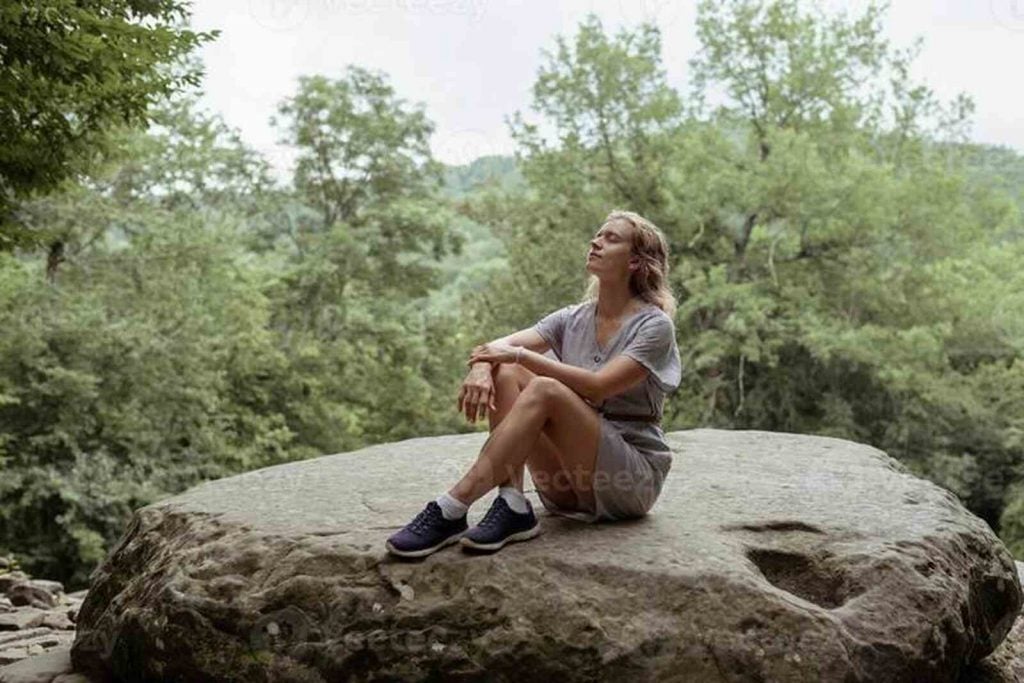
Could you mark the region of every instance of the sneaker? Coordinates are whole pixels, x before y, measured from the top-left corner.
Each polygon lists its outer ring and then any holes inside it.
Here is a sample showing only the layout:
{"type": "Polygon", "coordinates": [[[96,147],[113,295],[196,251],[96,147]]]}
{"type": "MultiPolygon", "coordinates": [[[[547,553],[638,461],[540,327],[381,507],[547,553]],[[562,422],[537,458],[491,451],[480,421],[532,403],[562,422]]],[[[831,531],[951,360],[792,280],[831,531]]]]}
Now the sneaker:
{"type": "Polygon", "coordinates": [[[465,548],[484,550],[497,550],[503,547],[506,543],[527,540],[540,534],[540,526],[533,510],[532,504],[527,500],[527,513],[518,513],[510,508],[506,500],[499,495],[479,523],[465,533],[460,540],[461,545],[465,548]]]}
{"type": "Polygon", "coordinates": [[[435,500],[431,500],[421,512],[401,530],[389,537],[384,544],[387,550],[393,554],[403,557],[423,557],[459,540],[468,527],[466,515],[452,520],[445,518],[441,509],[435,500]]]}

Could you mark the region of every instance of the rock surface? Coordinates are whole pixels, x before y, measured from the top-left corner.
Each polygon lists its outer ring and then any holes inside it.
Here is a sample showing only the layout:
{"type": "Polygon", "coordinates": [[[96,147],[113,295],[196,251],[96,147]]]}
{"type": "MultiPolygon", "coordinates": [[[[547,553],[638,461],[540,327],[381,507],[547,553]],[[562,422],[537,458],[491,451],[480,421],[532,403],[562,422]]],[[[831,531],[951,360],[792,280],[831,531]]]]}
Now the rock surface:
{"type": "Polygon", "coordinates": [[[70,643],[66,643],[62,646],[45,653],[18,662],[0,669],[0,683],[52,683],[58,677],[68,675],[71,671],[71,664],[69,655],[70,643]]]}
{"type": "MultiPolygon", "coordinates": [[[[960,678],[959,683],[1019,683],[1024,681],[1024,615],[1020,615],[1015,622],[1009,635],[993,653],[983,660],[969,667],[960,678]]],[[[1019,577],[1024,584],[1024,563],[1017,561],[1016,565],[1019,577]]]]}
{"type": "MultiPolygon", "coordinates": [[[[953,681],[1002,643],[1021,608],[1022,589],[1012,557],[985,522],[966,511],[952,493],[910,474],[878,449],[837,439],[767,432],[699,429],[668,434],[676,457],[659,502],[644,519],[589,525],[541,513],[542,536],[491,555],[469,555],[453,547],[412,563],[387,557],[382,542],[470,466],[487,434],[413,439],[266,469],[211,482],[137,511],[123,537],[97,571],[79,616],[72,656],[77,671],[115,674],[124,680],[313,681],[389,679],[611,679],[727,681],[953,681]]],[[[485,513],[493,492],[472,506],[470,524],[485,513]]]]}
{"type": "Polygon", "coordinates": [[[74,636],[74,621],[81,603],[85,596],[85,590],[66,595],[60,582],[32,578],[20,571],[11,569],[11,560],[0,557],[0,623],[0,683],[52,683],[61,674],[71,674],[70,649],[74,636]]]}

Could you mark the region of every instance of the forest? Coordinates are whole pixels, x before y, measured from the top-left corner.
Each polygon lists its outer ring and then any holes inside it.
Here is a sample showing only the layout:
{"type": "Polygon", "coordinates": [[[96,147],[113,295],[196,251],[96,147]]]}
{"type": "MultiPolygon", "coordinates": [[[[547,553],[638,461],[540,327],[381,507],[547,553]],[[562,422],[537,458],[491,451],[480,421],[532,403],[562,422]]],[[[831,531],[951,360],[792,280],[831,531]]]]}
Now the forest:
{"type": "Polygon", "coordinates": [[[458,413],[456,399],[471,347],[522,328],[584,295],[587,243],[611,209],[635,210],[657,224],[670,242],[670,274],[684,384],[666,401],[664,431],[709,427],[827,435],[873,445],[959,497],[1024,561],[1024,331],[1024,159],[1012,148],[972,143],[967,136],[974,105],[968,92],[945,102],[909,75],[920,44],[896,46],[884,39],[885,7],[873,3],[858,14],[829,14],[798,0],[700,2],[690,91],[677,91],[667,82],[660,31],[652,23],[611,32],[594,13],[545,49],[528,110],[507,113],[516,153],[449,167],[431,156],[431,113],[395,90],[388,75],[353,63],[330,74],[308,74],[280,104],[271,123],[294,153],[295,169],[287,182],[220,117],[197,104],[203,85],[198,47],[218,36],[189,29],[187,6],[176,0],[72,4],[44,0],[0,9],[2,107],[0,112],[0,555],[13,554],[28,572],[80,588],[120,535],[133,510],[211,479],[383,442],[487,429],[458,413]]]}

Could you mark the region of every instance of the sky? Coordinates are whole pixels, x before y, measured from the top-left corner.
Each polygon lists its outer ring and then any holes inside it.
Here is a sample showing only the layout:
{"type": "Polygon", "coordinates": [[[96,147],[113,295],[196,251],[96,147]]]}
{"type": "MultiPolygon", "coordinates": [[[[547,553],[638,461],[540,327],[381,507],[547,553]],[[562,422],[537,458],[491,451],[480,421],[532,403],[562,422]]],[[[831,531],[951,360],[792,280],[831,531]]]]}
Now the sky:
{"type": "MultiPolygon", "coordinates": [[[[435,129],[431,144],[435,157],[446,163],[465,163],[484,154],[511,154],[514,148],[505,119],[519,110],[530,123],[541,120],[531,109],[531,90],[539,68],[545,63],[543,51],[554,49],[557,34],[571,39],[586,13],[597,12],[607,34],[652,19],[661,28],[663,64],[670,84],[684,95],[690,90],[688,61],[695,53],[696,0],[300,0],[192,0],[192,28],[199,30],[221,29],[220,38],[199,50],[206,69],[202,104],[241,132],[243,140],[267,156],[282,179],[289,172],[293,158],[269,120],[282,100],[295,93],[299,76],[317,74],[340,79],[348,63],[383,71],[401,99],[422,104],[435,129]]],[[[918,35],[925,41],[911,75],[928,85],[944,103],[962,91],[972,96],[976,106],[970,136],[975,141],[1009,146],[1024,153],[1024,90],[1020,89],[1018,69],[1024,62],[1024,0],[891,0],[886,22],[886,35],[895,46],[909,46],[918,35]]],[[[819,0],[826,10],[844,9],[855,14],[867,4],[858,0],[819,0]]]]}

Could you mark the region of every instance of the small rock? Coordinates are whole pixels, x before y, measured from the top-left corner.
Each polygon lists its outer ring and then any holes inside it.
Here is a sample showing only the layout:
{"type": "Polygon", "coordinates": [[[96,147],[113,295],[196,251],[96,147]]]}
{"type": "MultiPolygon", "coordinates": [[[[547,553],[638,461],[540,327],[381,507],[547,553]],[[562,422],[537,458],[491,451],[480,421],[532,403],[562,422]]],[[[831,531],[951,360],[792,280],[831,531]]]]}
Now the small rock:
{"type": "Polygon", "coordinates": [[[69,644],[73,641],[74,635],[61,632],[56,632],[50,631],[46,633],[41,634],[27,640],[18,642],[18,647],[28,647],[30,650],[34,647],[39,647],[40,651],[47,650],[66,643],[69,644]]]}
{"type": "Polygon", "coordinates": [[[6,574],[0,575],[0,593],[6,593],[9,588],[15,585],[29,580],[29,577],[21,571],[15,571],[6,574]]]}
{"type": "Polygon", "coordinates": [[[70,641],[66,645],[34,657],[26,658],[16,663],[0,669],[0,683],[49,683],[59,675],[72,673],[72,664],[70,658],[70,641]]]}
{"type": "Polygon", "coordinates": [[[2,614],[0,614],[0,631],[21,630],[39,626],[47,612],[33,607],[25,607],[16,611],[2,614]]]}
{"type": "Polygon", "coordinates": [[[25,630],[15,631],[0,632],[0,648],[10,647],[13,645],[21,645],[23,642],[39,636],[45,635],[49,633],[49,629],[40,627],[25,630]]]}
{"type": "Polygon", "coordinates": [[[57,606],[58,602],[56,598],[52,593],[29,582],[14,584],[6,592],[8,597],[13,605],[18,606],[30,606],[42,609],[48,609],[57,606]]]}
{"type": "MultiPolygon", "coordinates": [[[[0,667],[5,667],[10,664],[20,661],[28,657],[27,649],[23,648],[11,648],[0,651],[0,667]]],[[[0,669],[0,675],[2,677],[4,669],[0,669]]],[[[6,679],[0,678],[1,681],[6,679]]]]}
{"type": "Polygon", "coordinates": [[[86,588],[81,590],[77,591],[67,594],[67,597],[71,599],[80,601],[85,599],[88,591],[86,588]]]}
{"type": "Polygon", "coordinates": [[[56,630],[73,630],[75,625],[66,613],[58,611],[50,611],[44,615],[41,625],[56,630]]]}
{"type": "Polygon", "coordinates": [[[64,587],[61,582],[53,580],[35,579],[30,580],[31,585],[51,593],[53,594],[64,593],[64,587]]]}

